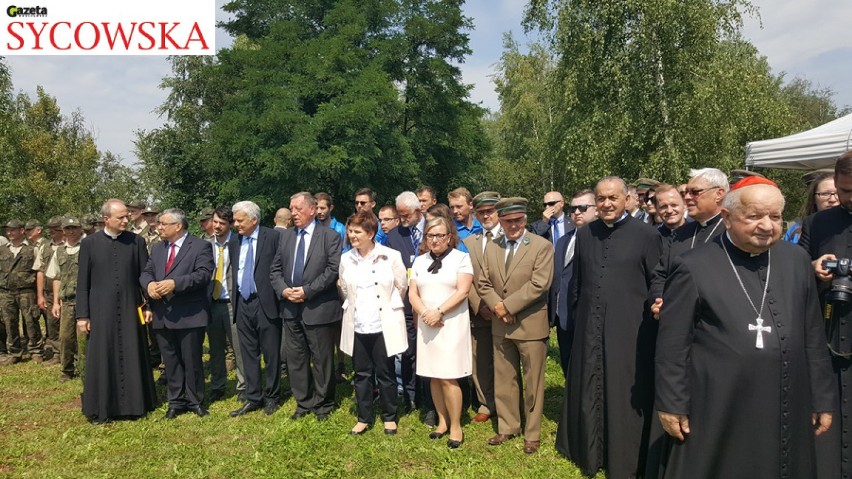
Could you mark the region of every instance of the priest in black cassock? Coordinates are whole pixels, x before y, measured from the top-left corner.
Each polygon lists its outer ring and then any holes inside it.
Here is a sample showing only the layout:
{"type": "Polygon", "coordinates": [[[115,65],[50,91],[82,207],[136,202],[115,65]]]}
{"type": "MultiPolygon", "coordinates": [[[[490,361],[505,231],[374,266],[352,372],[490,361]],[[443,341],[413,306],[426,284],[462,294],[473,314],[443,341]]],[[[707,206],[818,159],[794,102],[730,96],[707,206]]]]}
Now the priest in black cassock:
{"type": "MultiPolygon", "coordinates": [[[[77,329],[80,334],[88,334],[86,350],[86,373],[83,381],[82,412],[95,425],[117,418],[135,418],[155,409],[156,397],[152,373],[149,363],[146,331],[136,309],[144,300],[139,283],[139,277],[148,260],[146,242],[139,236],[127,231],[129,216],[126,206],[121,200],[112,199],[103,204],[102,213],[105,223],[104,229],[86,237],[81,243],[76,298],[77,329]]],[[[150,322],[153,316],[146,310],[143,321],[150,322]]]]}
{"type": "Polygon", "coordinates": [[[723,216],[727,232],[704,246],[673,259],[673,268],[665,288],[656,349],[656,406],[664,430],[676,439],[661,475],[667,478],[816,478],[814,438],[830,428],[836,394],[820,315],[817,290],[807,255],[794,245],[780,240],[784,199],[778,187],[765,178],[748,177],[735,184],[724,203],[723,216]]]}
{"type": "Polygon", "coordinates": [[[566,384],[566,397],[558,428],[556,449],[580,467],[584,474],[593,475],[603,468],[611,478],[625,478],[641,474],[646,451],[653,398],[653,355],[657,323],[651,318],[648,301],[651,276],[660,256],[662,239],[654,227],[632,217],[625,212],[628,189],[624,181],[616,177],[605,177],[596,185],[595,198],[599,219],[576,231],[573,296],[575,333],[566,384]]]}
{"type": "Polygon", "coordinates": [[[852,258],[852,151],[840,156],[835,165],[835,188],[840,205],[814,214],[804,220],[799,243],[809,254],[819,282],[821,303],[827,318],[828,338],[835,382],[838,386],[839,394],[833,428],[816,440],[818,471],[820,477],[852,477],[852,407],[852,339],[852,302],[830,301],[829,296],[833,275],[821,265],[824,260],[834,260],[838,258],[852,258]]]}

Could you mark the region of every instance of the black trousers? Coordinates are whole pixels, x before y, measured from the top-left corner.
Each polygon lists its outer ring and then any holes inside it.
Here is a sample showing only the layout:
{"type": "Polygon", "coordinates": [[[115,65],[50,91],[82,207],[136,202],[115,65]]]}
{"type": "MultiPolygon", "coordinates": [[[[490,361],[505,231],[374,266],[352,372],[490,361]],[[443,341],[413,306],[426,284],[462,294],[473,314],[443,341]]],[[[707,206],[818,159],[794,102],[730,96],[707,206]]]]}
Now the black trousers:
{"type": "Polygon", "coordinates": [[[257,298],[251,298],[247,301],[240,296],[237,300],[236,322],[241,355],[243,360],[243,374],[246,385],[245,393],[247,401],[258,404],[264,401],[278,401],[280,397],[280,346],[282,326],[282,321],[279,317],[270,318],[265,315],[257,298]],[[265,363],[265,389],[261,390],[261,354],[265,363]]]}
{"type": "Polygon", "coordinates": [[[153,330],[164,362],[167,384],[167,397],[170,407],[178,409],[184,409],[201,405],[204,397],[204,376],[202,356],[205,327],[184,329],[170,329],[162,328],[153,330]]]}
{"type": "Polygon", "coordinates": [[[299,318],[284,321],[287,359],[288,372],[292,392],[297,404],[297,412],[313,411],[316,415],[327,415],[335,408],[335,390],[334,347],[339,329],[339,323],[319,325],[307,325],[299,318]]]}
{"type": "Polygon", "coordinates": [[[416,356],[417,330],[416,325],[412,317],[407,316],[405,317],[408,342],[408,348],[401,356],[401,377],[403,388],[403,392],[406,402],[414,401],[418,407],[425,411],[433,410],[435,409],[431,394],[430,379],[415,375],[416,356]]]}
{"type": "Polygon", "coordinates": [[[573,325],[571,325],[571,330],[563,330],[557,321],[556,327],[557,343],[558,343],[560,358],[560,363],[564,376],[567,377],[568,372],[568,368],[571,352],[574,334],[573,325]]]}
{"type": "Polygon", "coordinates": [[[368,334],[355,333],[352,360],[354,372],[354,386],[357,408],[358,421],[367,424],[372,424],[375,419],[373,404],[373,376],[378,384],[380,395],[381,417],[384,422],[397,421],[397,392],[394,365],[394,356],[388,357],[384,339],[382,333],[368,334]]]}

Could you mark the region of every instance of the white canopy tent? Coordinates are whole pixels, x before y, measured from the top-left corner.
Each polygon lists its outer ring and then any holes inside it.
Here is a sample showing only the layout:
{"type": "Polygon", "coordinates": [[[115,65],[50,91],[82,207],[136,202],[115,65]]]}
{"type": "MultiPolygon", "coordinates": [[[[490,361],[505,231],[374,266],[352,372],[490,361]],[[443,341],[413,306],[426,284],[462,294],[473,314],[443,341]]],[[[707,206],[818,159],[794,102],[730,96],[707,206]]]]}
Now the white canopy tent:
{"type": "Polygon", "coordinates": [[[836,157],[852,148],[852,113],[813,129],[784,137],[766,140],[748,142],[746,146],[746,164],[747,168],[758,167],[785,168],[792,169],[811,170],[833,167],[836,157]]]}

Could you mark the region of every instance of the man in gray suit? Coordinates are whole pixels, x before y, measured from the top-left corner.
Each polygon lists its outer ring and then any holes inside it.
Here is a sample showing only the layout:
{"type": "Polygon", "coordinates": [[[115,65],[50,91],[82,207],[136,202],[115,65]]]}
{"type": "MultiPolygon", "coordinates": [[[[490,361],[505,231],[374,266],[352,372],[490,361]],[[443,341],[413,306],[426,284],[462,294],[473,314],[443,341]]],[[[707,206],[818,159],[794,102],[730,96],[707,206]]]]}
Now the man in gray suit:
{"type": "Polygon", "coordinates": [[[290,209],[293,215],[294,227],[285,231],[281,237],[271,268],[272,287],[279,296],[279,312],[284,324],[286,357],[292,392],[298,405],[292,419],[298,419],[313,411],[319,420],[326,420],[334,407],[335,379],[333,354],[342,315],[341,305],[336,286],[341,253],[341,238],[338,233],[315,222],[317,201],[309,192],[300,192],[291,197],[290,209]]]}
{"type": "Polygon", "coordinates": [[[183,211],[176,209],[167,209],[160,215],[157,227],[161,240],[152,247],[151,255],[139,279],[140,284],[150,297],[154,319],[152,324],[166,369],[168,408],[165,418],[172,419],[189,410],[199,416],[205,416],[209,413],[201,406],[204,394],[204,377],[202,355],[204,335],[209,319],[210,300],[207,293],[213,268],[212,250],[207,242],[187,233],[188,222],[183,211]]]}

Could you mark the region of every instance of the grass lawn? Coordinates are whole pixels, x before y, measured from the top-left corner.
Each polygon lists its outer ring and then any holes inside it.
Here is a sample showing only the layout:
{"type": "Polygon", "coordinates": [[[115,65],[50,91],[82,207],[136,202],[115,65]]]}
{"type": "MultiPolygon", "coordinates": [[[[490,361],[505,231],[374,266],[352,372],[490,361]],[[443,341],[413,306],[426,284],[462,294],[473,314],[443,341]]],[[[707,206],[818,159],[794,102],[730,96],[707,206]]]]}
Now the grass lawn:
{"type": "MultiPolygon", "coordinates": [[[[81,381],[58,383],[59,367],[26,362],[0,368],[0,477],[37,477],[203,478],[402,477],[430,478],[435,477],[536,477],[581,478],[578,469],[554,451],[554,437],[563,395],[563,383],[552,336],[547,368],[547,386],[541,450],[531,457],[522,452],[523,440],[518,438],[498,447],[487,446],[486,440],[496,432],[496,423],[470,424],[471,410],[464,414],[465,442],[459,450],[449,450],[445,440],[431,441],[417,411],[401,417],[397,436],[384,435],[379,417],[375,427],[362,436],[347,435],[355,423],[353,391],[349,384],[338,385],[337,394],[340,406],[326,422],[320,423],[312,416],[296,421],[288,419],[295,409],[295,401],[290,397],[276,414],[268,418],[261,411],[238,418],[229,418],[228,412],[239,407],[230,382],[229,397],[210,406],[211,415],[202,419],[188,414],[171,421],[163,420],[166,404],[138,421],[120,421],[102,426],[90,426],[80,412],[81,381]]],[[[164,386],[157,386],[161,399],[165,396],[164,386]]]]}

